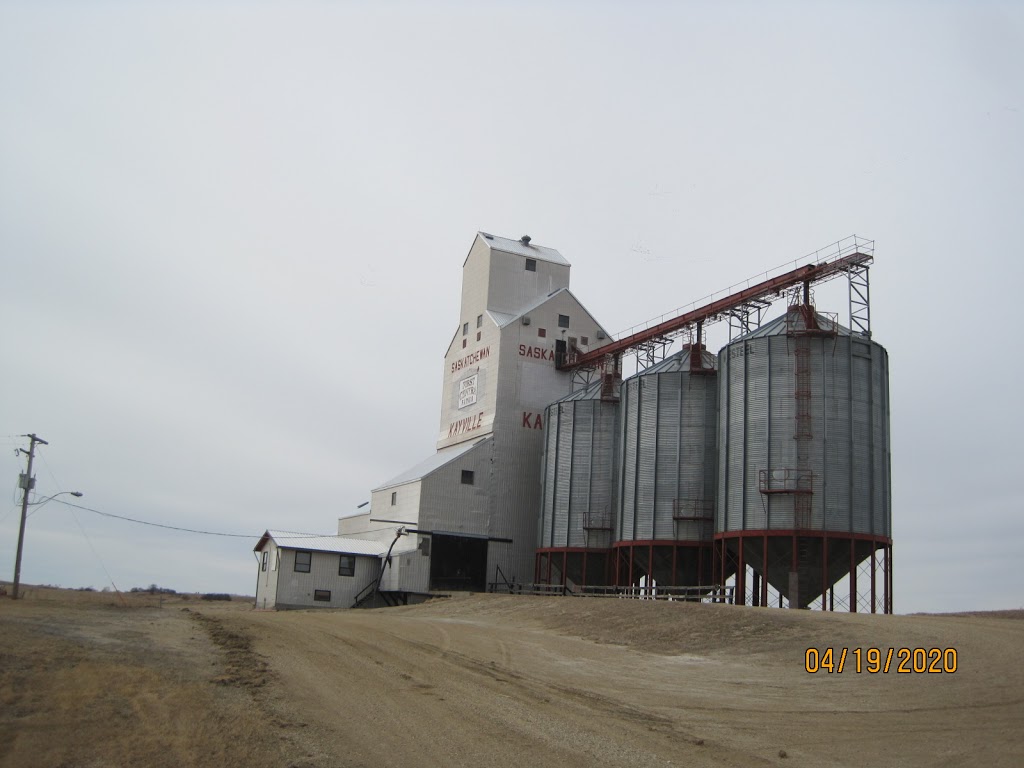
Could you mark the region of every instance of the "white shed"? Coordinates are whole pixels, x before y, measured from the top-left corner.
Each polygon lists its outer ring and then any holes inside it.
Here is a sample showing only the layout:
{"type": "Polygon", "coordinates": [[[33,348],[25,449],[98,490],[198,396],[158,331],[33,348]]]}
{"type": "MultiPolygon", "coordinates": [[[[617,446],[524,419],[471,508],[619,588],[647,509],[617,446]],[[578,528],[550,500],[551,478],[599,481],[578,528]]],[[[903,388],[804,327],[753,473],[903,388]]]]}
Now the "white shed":
{"type": "Polygon", "coordinates": [[[362,593],[378,580],[387,545],[374,541],[336,536],[267,530],[254,548],[259,568],[255,607],[269,609],[326,608],[351,608],[362,593]]]}

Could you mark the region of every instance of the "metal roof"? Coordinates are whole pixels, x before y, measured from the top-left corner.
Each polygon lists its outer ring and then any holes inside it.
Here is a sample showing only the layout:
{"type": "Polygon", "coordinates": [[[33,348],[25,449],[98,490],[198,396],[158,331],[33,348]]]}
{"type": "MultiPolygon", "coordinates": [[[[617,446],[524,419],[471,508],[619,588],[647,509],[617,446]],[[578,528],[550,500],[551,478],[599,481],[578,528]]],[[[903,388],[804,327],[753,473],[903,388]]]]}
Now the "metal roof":
{"type": "MultiPolygon", "coordinates": [[[[690,348],[687,344],[682,350],[671,355],[663,360],[636,373],[632,378],[653,374],[686,371],[690,371],[690,348]]],[[[706,350],[701,351],[702,369],[711,370],[717,369],[717,357],[706,350]]]]}
{"type": "Polygon", "coordinates": [[[526,306],[519,310],[514,314],[500,313],[503,317],[503,321],[499,323],[499,327],[503,328],[519,319],[523,316],[536,309],[549,301],[550,299],[564,291],[568,293],[568,288],[559,288],[546,295],[536,299],[526,306]]]}
{"type": "Polygon", "coordinates": [[[480,231],[478,235],[484,238],[490,248],[504,252],[545,261],[565,266],[571,266],[569,262],[555,249],[532,244],[525,244],[520,240],[513,240],[493,235],[480,231]]]}
{"type": "Polygon", "coordinates": [[[611,335],[601,325],[572,292],[569,288],[559,288],[544,296],[537,299],[514,314],[490,312],[499,328],[503,328],[542,306],[556,296],[564,292],[570,295],[576,303],[605,335],[608,340],[612,339],[611,335]]]}
{"type": "Polygon", "coordinates": [[[489,310],[484,310],[491,318],[495,325],[501,328],[507,325],[517,318],[517,315],[489,310]]]}
{"type": "Polygon", "coordinates": [[[422,478],[466,453],[490,437],[485,437],[480,439],[469,441],[441,449],[433,455],[406,471],[384,483],[372,491],[377,491],[415,481],[422,478]]]}
{"type": "Polygon", "coordinates": [[[268,538],[273,539],[280,548],[295,549],[379,557],[385,554],[387,550],[387,545],[374,541],[329,535],[312,534],[274,530],[267,530],[253,551],[259,551],[268,538]]]}
{"type": "MultiPolygon", "coordinates": [[[[791,312],[794,316],[792,330],[803,330],[805,326],[803,315],[797,310],[791,310],[786,313],[770,321],[763,324],[758,328],[735,340],[756,338],[772,336],[786,335],[790,328],[788,318],[791,312]]],[[[835,329],[838,336],[849,336],[853,335],[850,329],[839,324],[834,318],[816,312],[815,315],[820,328],[835,329]]]]}
{"type": "Polygon", "coordinates": [[[575,391],[553,402],[558,403],[570,401],[591,400],[601,400],[603,383],[600,379],[592,383],[588,386],[575,391]]]}

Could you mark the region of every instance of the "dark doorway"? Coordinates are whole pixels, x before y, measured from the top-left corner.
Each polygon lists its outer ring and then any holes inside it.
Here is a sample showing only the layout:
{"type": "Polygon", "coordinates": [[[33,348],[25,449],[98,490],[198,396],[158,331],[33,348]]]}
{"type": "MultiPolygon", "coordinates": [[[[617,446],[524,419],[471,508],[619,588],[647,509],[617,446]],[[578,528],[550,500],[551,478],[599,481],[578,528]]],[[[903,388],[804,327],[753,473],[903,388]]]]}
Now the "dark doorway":
{"type": "Polygon", "coordinates": [[[488,540],[481,538],[476,538],[435,534],[432,536],[430,574],[430,586],[432,590],[469,591],[486,592],[486,573],[488,540]]]}

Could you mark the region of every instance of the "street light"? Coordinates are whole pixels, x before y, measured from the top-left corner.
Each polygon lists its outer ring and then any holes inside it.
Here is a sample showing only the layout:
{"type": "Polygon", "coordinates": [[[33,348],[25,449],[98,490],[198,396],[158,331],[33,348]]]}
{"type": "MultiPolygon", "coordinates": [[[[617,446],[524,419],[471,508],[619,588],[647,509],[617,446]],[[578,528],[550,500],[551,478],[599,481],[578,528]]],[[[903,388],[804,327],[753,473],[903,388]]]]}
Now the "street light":
{"type": "MultiPolygon", "coordinates": [[[[20,576],[23,546],[28,507],[30,503],[28,500],[28,490],[27,486],[24,490],[22,502],[22,510],[17,547],[15,569],[11,595],[12,599],[18,599],[19,595],[20,576]]],[[[82,497],[83,493],[79,491],[63,491],[44,498],[42,501],[32,502],[32,506],[42,505],[54,499],[58,496],[65,494],[69,494],[76,497],[82,497]]]]}
{"type": "Polygon", "coordinates": [[[43,497],[42,500],[34,502],[29,502],[27,506],[36,506],[44,504],[56,498],[58,495],[69,494],[76,497],[82,497],[84,494],[78,491],[63,491],[49,496],[43,497]]]}

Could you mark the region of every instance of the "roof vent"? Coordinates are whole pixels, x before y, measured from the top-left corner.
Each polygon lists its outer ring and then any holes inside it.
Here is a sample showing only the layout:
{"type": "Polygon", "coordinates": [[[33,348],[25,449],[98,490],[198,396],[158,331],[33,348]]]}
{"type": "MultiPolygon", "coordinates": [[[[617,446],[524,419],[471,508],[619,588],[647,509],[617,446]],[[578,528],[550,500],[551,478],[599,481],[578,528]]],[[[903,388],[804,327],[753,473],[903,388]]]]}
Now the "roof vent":
{"type": "Polygon", "coordinates": [[[524,315],[521,320],[522,324],[522,325],[526,326],[530,325],[531,321],[531,320],[530,316],[526,315],[524,315]]]}
{"type": "Polygon", "coordinates": [[[531,238],[529,235],[523,235],[520,239],[521,243],[525,245],[529,245],[531,238]]]}

